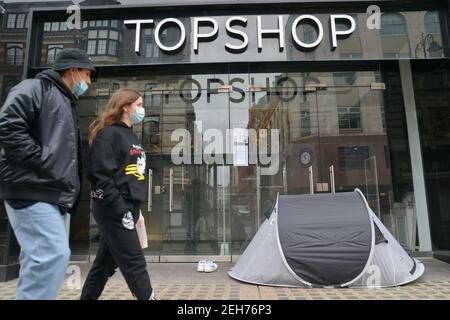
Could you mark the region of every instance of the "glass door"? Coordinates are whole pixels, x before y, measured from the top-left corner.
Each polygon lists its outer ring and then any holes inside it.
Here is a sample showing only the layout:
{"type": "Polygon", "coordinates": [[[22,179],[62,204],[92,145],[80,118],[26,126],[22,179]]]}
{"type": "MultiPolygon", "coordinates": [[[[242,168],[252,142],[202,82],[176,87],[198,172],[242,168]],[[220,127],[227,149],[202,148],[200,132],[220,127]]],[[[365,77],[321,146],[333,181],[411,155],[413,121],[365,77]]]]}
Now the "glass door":
{"type": "Polygon", "coordinates": [[[192,76],[192,78],[180,77],[155,86],[145,91],[146,117],[142,130],[142,140],[145,148],[148,152],[149,180],[149,188],[148,201],[145,206],[147,226],[151,245],[146,254],[153,256],[161,261],[197,261],[202,258],[212,257],[216,260],[222,259],[229,260],[229,211],[228,192],[229,178],[228,169],[224,163],[227,130],[229,126],[229,92],[220,88],[224,76],[192,76]]]}

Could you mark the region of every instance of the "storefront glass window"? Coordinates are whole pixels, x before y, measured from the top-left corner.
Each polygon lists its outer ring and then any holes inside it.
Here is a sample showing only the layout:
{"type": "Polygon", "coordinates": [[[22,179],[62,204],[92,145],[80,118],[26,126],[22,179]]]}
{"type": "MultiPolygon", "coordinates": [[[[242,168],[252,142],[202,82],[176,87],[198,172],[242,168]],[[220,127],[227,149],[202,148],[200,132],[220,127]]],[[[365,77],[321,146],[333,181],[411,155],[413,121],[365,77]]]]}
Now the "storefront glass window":
{"type": "MultiPolygon", "coordinates": [[[[113,91],[120,87],[134,88],[143,93],[146,116],[144,123],[134,128],[147,152],[152,176],[151,195],[141,208],[147,222],[150,244],[147,255],[165,257],[189,255],[238,255],[242,253],[265,218],[264,213],[278,194],[296,194],[309,193],[309,165],[314,169],[314,193],[331,192],[329,166],[334,166],[336,192],[351,191],[358,187],[365,194],[372,209],[406,249],[413,251],[417,247],[415,215],[409,216],[408,210],[414,211],[414,191],[411,186],[411,165],[409,161],[407,138],[402,132],[403,124],[396,121],[403,108],[401,104],[386,112],[384,92],[371,89],[369,84],[382,78],[378,72],[280,73],[265,74],[255,73],[157,76],[124,78],[102,76],[85,99],[87,112],[100,113],[113,91]],[[251,134],[252,130],[268,130],[267,149],[272,156],[270,164],[252,163],[252,146],[260,136],[251,134]],[[354,127],[341,128],[340,109],[359,119],[354,127]],[[183,152],[177,154],[191,160],[179,164],[174,163],[173,149],[184,146],[183,152]],[[300,154],[308,152],[313,160],[306,164],[300,154]],[[318,87],[329,83],[327,89],[311,90],[311,83],[318,87]],[[334,86],[333,82],[338,78],[347,79],[334,86]],[[205,149],[196,149],[201,141],[205,149]],[[213,153],[209,155],[204,155],[208,149],[213,153]],[[211,143],[218,138],[222,143],[211,143]],[[354,104],[360,107],[345,107],[354,104]],[[227,130],[231,130],[227,139],[227,130]]],[[[95,223],[90,217],[90,252],[95,253],[98,238],[95,223]]],[[[396,82],[392,80],[393,86],[386,99],[395,99],[396,82]]],[[[90,121],[96,118],[92,115],[82,119],[86,131],[90,121]]]]}

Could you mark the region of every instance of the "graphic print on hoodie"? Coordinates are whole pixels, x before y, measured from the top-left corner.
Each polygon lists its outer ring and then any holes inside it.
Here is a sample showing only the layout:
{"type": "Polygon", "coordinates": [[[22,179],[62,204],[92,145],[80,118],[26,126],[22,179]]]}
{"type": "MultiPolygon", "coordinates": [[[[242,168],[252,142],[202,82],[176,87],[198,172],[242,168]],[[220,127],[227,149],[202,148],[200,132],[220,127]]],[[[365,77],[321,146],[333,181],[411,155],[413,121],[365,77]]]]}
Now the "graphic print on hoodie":
{"type": "Polygon", "coordinates": [[[130,164],[126,166],[125,170],[127,175],[131,174],[138,178],[138,180],[145,180],[146,157],[146,155],[143,148],[139,145],[133,145],[129,152],[131,156],[136,155],[138,156],[135,164],[130,164]]]}
{"type": "Polygon", "coordinates": [[[122,217],[129,211],[133,209],[133,204],[139,203],[146,200],[147,190],[147,184],[145,183],[146,155],[137,138],[132,129],[122,122],[118,122],[101,130],[95,139],[89,151],[87,172],[88,178],[91,182],[91,197],[94,201],[98,201],[110,207],[111,211],[122,217]]]}

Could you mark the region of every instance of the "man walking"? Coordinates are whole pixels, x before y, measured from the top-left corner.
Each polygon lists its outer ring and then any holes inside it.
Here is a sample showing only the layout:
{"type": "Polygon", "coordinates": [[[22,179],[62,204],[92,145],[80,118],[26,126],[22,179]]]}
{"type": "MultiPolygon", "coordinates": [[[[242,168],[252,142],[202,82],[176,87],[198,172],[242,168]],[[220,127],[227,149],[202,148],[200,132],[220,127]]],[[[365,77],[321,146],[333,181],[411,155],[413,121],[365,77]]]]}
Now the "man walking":
{"type": "Polygon", "coordinates": [[[78,111],[78,97],[86,91],[91,83],[91,74],[94,70],[90,59],[84,51],[77,49],[64,49],[57,55],[52,69],[41,72],[33,79],[24,80],[11,90],[0,112],[0,199],[4,200],[7,214],[21,249],[19,260],[20,272],[16,292],[16,299],[55,299],[63,281],[70,256],[70,252],[65,224],[67,213],[74,214],[79,200],[82,174],[82,149],[78,111]]]}

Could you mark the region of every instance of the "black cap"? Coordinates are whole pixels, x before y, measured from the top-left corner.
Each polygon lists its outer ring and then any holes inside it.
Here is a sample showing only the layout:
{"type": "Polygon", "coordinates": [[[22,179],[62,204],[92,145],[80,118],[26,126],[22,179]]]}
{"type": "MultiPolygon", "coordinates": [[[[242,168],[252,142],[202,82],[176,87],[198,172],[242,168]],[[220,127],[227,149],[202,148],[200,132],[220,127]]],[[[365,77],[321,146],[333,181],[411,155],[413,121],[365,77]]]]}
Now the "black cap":
{"type": "Polygon", "coordinates": [[[56,55],[54,63],[52,69],[56,71],[65,70],[72,68],[83,69],[89,69],[95,71],[91,60],[85,51],[75,48],[68,49],[63,49],[56,55]]]}

